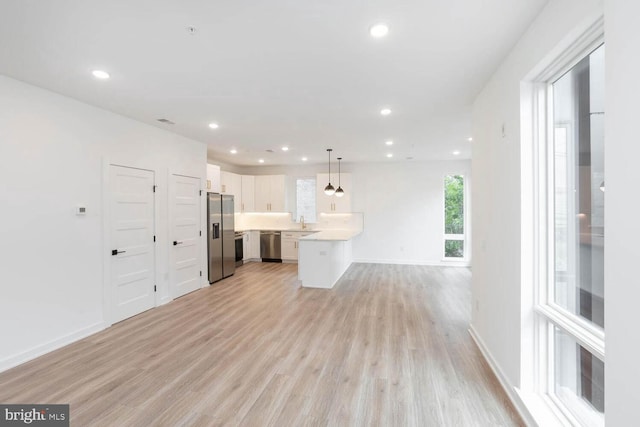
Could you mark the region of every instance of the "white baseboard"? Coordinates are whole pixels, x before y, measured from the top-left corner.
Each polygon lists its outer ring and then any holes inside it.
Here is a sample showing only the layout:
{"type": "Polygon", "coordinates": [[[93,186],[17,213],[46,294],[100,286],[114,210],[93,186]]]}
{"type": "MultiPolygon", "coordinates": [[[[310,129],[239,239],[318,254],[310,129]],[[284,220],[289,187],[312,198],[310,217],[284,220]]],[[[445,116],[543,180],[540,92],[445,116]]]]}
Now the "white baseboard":
{"type": "Polygon", "coordinates": [[[472,266],[467,262],[445,261],[428,261],[406,260],[377,259],[365,259],[362,258],[358,259],[354,259],[353,262],[356,263],[382,264],[405,265],[435,266],[450,267],[468,267],[472,266]]]}
{"type": "Polygon", "coordinates": [[[103,322],[99,322],[79,330],[43,344],[34,347],[28,350],[12,356],[0,360],[0,372],[2,372],[29,361],[50,352],[87,337],[105,329],[105,325],[103,322]]]}
{"type": "Polygon", "coordinates": [[[521,417],[527,426],[533,427],[538,425],[515,387],[511,385],[508,379],[491,354],[481,338],[476,332],[472,324],[468,331],[488,364],[498,379],[502,387],[513,404],[521,417]]]}

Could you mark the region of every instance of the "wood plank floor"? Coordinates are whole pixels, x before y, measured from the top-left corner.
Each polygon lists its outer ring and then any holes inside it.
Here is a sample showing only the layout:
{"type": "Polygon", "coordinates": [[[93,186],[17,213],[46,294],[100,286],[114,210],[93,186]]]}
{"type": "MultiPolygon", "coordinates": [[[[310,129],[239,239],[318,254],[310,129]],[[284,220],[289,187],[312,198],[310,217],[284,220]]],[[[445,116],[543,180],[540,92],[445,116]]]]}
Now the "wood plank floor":
{"type": "Polygon", "coordinates": [[[468,333],[471,271],[462,268],[353,264],[333,290],[300,289],[296,264],[251,263],[239,268],[233,277],[122,322],[102,332],[0,374],[0,403],[70,403],[72,426],[213,426],[217,425],[282,426],[460,426],[523,425],[468,333]]]}

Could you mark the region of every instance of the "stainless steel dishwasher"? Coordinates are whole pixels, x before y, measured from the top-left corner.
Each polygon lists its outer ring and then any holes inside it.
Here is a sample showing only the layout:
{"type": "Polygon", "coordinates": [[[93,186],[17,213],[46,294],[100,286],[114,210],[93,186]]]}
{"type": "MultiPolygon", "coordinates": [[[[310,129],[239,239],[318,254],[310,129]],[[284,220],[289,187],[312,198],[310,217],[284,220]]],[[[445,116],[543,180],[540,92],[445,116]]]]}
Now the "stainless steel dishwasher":
{"type": "Polygon", "coordinates": [[[281,231],[260,231],[260,255],[263,262],[282,262],[281,257],[281,231]]]}

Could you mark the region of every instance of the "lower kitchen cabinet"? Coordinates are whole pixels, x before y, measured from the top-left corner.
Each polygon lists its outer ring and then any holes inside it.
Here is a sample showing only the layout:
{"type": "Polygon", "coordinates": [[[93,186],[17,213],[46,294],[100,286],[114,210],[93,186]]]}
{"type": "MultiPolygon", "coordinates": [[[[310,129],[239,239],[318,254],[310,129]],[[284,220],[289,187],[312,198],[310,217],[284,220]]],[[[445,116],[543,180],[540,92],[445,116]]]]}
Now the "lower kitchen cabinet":
{"type": "Polygon", "coordinates": [[[247,233],[249,236],[249,251],[248,251],[250,259],[260,260],[261,256],[260,255],[260,231],[251,231],[247,233]]]}
{"type": "Polygon", "coordinates": [[[287,238],[283,236],[281,240],[281,257],[283,261],[297,261],[298,257],[297,244],[298,246],[298,238],[287,238]]]}
{"type": "Polygon", "coordinates": [[[243,261],[245,262],[251,259],[250,254],[250,232],[245,232],[243,236],[243,261]]]}
{"type": "Polygon", "coordinates": [[[260,231],[245,231],[243,238],[243,260],[244,262],[260,260],[260,231]]]}
{"type": "Polygon", "coordinates": [[[283,261],[290,261],[297,262],[298,258],[299,238],[314,233],[309,231],[283,231],[281,235],[281,257],[283,261]]]}

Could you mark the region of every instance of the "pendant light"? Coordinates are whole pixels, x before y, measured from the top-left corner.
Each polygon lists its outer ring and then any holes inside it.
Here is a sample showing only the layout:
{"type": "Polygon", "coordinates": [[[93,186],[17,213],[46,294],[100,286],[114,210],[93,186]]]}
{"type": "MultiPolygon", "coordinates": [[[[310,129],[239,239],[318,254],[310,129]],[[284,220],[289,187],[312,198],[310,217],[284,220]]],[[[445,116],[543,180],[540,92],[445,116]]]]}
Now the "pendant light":
{"type": "Polygon", "coordinates": [[[335,191],[335,196],[338,197],[343,197],[344,195],[344,191],[341,187],[341,170],[340,166],[342,158],[340,157],[337,158],[337,159],[339,163],[339,185],[337,189],[335,191]]]}
{"type": "Polygon", "coordinates": [[[335,193],[335,189],[330,182],[331,177],[330,172],[330,163],[331,153],[332,149],[327,149],[327,151],[329,154],[329,182],[327,186],[325,187],[324,192],[327,196],[331,196],[335,193]]]}

